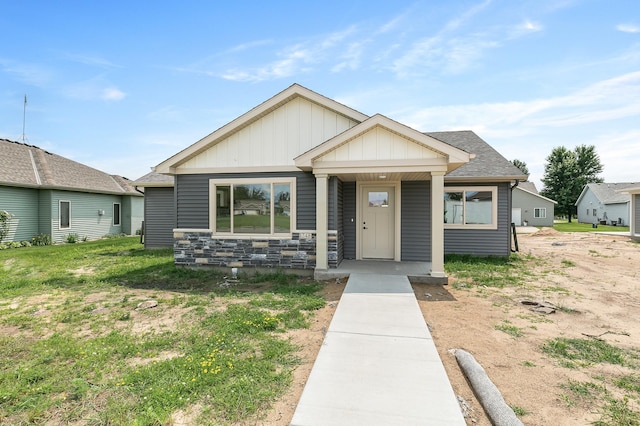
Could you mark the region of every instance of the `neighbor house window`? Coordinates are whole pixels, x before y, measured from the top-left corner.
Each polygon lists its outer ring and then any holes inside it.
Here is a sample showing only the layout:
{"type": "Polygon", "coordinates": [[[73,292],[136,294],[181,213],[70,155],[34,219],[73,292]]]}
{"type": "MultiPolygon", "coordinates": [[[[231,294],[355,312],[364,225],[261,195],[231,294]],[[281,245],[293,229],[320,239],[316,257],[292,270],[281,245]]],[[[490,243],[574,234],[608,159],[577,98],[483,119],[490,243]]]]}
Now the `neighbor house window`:
{"type": "Polygon", "coordinates": [[[588,217],[590,213],[590,209],[586,209],[586,214],[588,217]]]}
{"type": "Polygon", "coordinates": [[[444,220],[446,228],[476,228],[481,229],[485,228],[492,229],[497,229],[497,187],[445,187],[444,192],[444,220]]]}
{"type": "Polygon", "coordinates": [[[267,180],[257,179],[211,180],[210,185],[211,214],[210,222],[212,230],[218,234],[247,235],[271,235],[290,234],[294,224],[295,198],[295,178],[280,178],[267,180]]]}
{"type": "Polygon", "coordinates": [[[70,228],[70,216],[71,212],[70,201],[59,201],[59,229],[66,229],[70,228]]]}
{"type": "Polygon", "coordinates": [[[118,227],[121,223],[121,204],[119,203],[114,203],[113,206],[113,225],[118,227]]]}
{"type": "Polygon", "coordinates": [[[597,215],[597,209],[594,208],[593,211],[593,217],[596,217],[597,215]]]}
{"type": "Polygon", "coordinates": [[[546,218],[546,208],[534,208],[534,217],[537,218],[546,218]]]}

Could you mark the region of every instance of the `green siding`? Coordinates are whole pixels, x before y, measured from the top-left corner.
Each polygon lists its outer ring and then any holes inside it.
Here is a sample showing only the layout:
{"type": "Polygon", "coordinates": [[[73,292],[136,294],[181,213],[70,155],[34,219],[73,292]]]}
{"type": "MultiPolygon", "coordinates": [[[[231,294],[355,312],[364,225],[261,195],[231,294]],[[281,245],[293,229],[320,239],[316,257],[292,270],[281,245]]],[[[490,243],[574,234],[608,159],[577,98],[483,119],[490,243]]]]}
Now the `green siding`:
{"type": "Polygon", "coordinates": [[[38,190],[30,188],[6,187],[0,187],[0,210],[5,210],[13,215],[9,227],[9,235],[2,241],[20,241],[29,240],[38,233],[38,190]]]}
{"type": "Polygon", "coordinates": [[[123,196],[122,199],[121,210],[122,232],[128,235],[135,235],[137,231],[141,229],[144,216],[144,197],[123,196]]]}
{"type": "Polygon", "coordinates": [[[109,234],[118,234],[123,232],[122,225],[113,226],[113,203],[122,203],[122,197],[115,195],[95,194],[65,191],[51,190],[50,207],[52,212],[49,223],[52,230],[51,237],[54,242],[66,242],[66,236],[73,233],[77,234],[80,238],[97,239],[109,234]],[[71,201],[70,228],[60,229],[59,222],[59,201],[71,201]],[[103,215],[98,214],[99,211],[104,211],[103,215]]]}

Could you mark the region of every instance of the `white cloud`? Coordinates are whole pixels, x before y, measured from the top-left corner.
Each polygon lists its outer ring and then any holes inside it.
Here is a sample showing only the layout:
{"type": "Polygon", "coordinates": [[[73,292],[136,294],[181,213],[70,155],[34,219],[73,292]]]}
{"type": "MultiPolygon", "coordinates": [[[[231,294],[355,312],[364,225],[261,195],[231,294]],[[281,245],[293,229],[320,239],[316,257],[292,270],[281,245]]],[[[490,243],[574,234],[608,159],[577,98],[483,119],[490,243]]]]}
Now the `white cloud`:
{"type": "Polygon", "coordinates": [[[27,84],[40,87],[45,86],[51,79],[51,72],[43,66],[36,64],[24,63],[0,58],[0,72],[8,74],[20,81],[27,84]]]}
{"type": "Polygon", "coordinates": [[[628,23],[624,24],[620,24],[615,27],[619,31],[629,33],[640,33],[640,25],[636,24],[628,23]]]}
{"type": "Polygon", "coordinates": [[[119,101],[125,98],[126,94],[117,88],[113,87],[109,87],[102,90],[102,94],[101,98],[104,100],[111,101],[119,101]]]}
{"type": "Polygon", "coordinates": [[[118,88],[110,84],[101,77],[97,77],[68,86],[64,90],[64,94],[69,97],[84,100],[122,101],[127,95],[118,88]]]}

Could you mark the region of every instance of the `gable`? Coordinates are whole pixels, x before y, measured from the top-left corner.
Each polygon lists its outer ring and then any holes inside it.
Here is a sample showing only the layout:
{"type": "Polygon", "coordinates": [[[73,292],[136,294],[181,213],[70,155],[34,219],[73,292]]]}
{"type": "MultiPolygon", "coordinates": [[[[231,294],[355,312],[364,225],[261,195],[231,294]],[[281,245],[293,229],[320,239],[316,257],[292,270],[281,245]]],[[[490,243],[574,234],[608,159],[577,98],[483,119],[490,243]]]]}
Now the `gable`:
{"type": "Polygon", "coordinates": [[[260,168],[294,166],[294,158],[306,151],[358,124],[358,122],[328,108],[301,97],[295,97],[267,114],[215,142],[207,149],[176,167],[177,172],[197,169],[260,168]]]}

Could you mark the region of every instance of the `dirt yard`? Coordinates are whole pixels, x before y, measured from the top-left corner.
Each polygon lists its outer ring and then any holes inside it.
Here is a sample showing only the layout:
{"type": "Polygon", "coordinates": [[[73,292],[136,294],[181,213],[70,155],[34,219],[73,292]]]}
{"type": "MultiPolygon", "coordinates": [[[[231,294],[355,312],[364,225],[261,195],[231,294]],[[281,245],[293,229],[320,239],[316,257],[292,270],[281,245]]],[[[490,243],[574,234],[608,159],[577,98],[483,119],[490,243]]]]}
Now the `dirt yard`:
{"type": "MultiPolygon", "coordinates": [[[[585,364],[572,368],[562,365],[560,361],[545,354],[541,349],[545,342],[555,338],[602,339],[615,347],[636,351],[640,348],[640,244],[631,242],[628,237],[586,233],[559,233],[551,229],[545,229],[533,234],[519,236],[520,253],[527,258],[526,267],[532,273],[523,275],[522,285],[499,288],[473,286],[451,277],[448,286],[416,284],[414,290],[456,394],[467,406],[467,424],[490,425],[450,351],[459,348],[469,351],[484,368],[509,405],[518,409],[521,420],[527,425],[568,425],[587,424],[607,418],[603,408],[605,395],[622,400],[623,394],[611,383],[615,378],[630,374],[638,376],[637,369],[603,363],[585,364]],[[552,303],[556,308],[554,314],[533,313],[523,300],[552,303]],[[591,383],[573,391],[569,384],[591,383]]],[[[261,424],[266,425],[284,425],[289,423],[344,286],[344,282],[327,283],[324,292],[329,304],[317,313],[313,327],[292,336],[293,340],[304,347],[303,361],[296,371],[292,390],[279,401],[261,424]]],[[[630,409],[640,411],[638,393],[627,402],[630,409]]]]}

